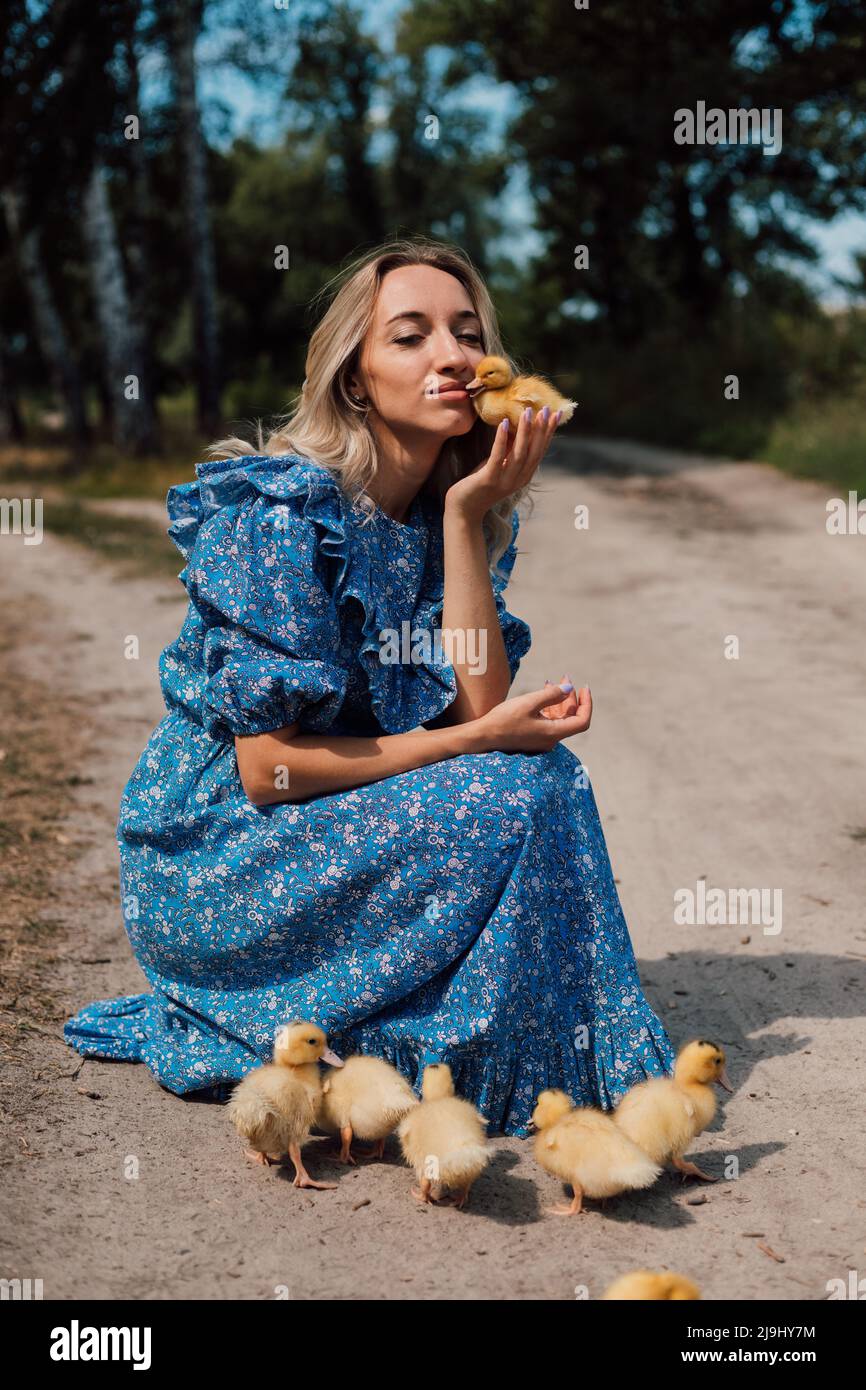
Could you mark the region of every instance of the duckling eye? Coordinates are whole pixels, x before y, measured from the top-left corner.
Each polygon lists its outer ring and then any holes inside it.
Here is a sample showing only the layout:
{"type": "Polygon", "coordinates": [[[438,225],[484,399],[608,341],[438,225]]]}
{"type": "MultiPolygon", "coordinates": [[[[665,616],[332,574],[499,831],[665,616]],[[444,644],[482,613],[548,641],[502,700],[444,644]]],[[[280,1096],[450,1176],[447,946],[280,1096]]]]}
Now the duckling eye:
{"type": "Polygon", "coordinates": [[[315,1045],[316,1039],[314,1038],[308,1038],[307,1040],[310,1045],[315,1045]]]}

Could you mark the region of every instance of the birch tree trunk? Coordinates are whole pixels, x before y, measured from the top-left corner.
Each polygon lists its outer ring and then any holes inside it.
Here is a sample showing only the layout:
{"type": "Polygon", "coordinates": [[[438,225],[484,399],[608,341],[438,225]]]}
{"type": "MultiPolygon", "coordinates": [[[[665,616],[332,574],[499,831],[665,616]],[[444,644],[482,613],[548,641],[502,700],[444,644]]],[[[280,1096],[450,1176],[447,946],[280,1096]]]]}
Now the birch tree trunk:
{"type": "Polygon", "coordinates": [[[177,116],[184,167],[184,206],[191,274],[198,416],[199,428],[211,436],[220,426],[219,348],[214,249],[207,195],[206,149],[203,137],[196,92],[194,46],[201,16],[201,0],[179,0],[173,14],[170,48],[177,116]]]}
{"type": "Polygon", "coordinates": [[[16,191],[7,187],[0,194],[10,238],[31,302],[35,334],[54,390],[65,411],[67,427],[75,441],[81,443],[89,438],[80,375],[74,360],[43,261],[39,235],[35,228],[22,228],[20,199],[16,191]]]}
{"type": "MultiPolygon", "coordinates": [[[[152,284],[153,268],[150,252],[149,231],[153,215],[153,199],[149,165],[139,127],[139,138],[128,141],[131,205],[126,242],[127,258],[130,270],[133,321],[138,329],[143,391],[151,403],[156,429],[159,429],[154,342],[158,327],[152,284]]],[[[129,84],[130,112],[139,115],[141,127],[139,68],[135,34],[130,34],[126,51],[129,84]]]]}
{"type": "Polygon", "coordinates": [[[140,337],[131,312],[124,268],[108,195],[104,165],[96,160],[83,197],[83,233],[90,273],[91,286],[101,336],[106,384],[111,401],[114,440],[119,448],[141,454],[156,446],[156,423],[149,394],[144,391],[140,337]]]}

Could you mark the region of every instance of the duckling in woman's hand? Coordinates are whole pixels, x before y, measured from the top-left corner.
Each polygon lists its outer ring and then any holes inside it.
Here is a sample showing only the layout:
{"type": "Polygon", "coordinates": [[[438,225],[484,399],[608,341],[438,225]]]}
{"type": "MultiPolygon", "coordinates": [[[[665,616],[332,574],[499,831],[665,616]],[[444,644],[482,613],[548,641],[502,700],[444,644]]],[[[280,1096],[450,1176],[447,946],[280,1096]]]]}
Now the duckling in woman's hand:
{"type": "Polygon", "coordinates": [[[379,1057],[359,1054],[348,1057],[340,1070],[327,1077],[322,1086],[322,1096],[316,1123],[322,1129],[341,1135],[340,1162],[355,1163],[350,1150],[353,1136],[377,1142],[364,1156],[383,1158],[386,1137],[393,1132],[407,1111],[419,1103],[409,1083],[397,1069],[379,1057]]]}
{"type": "Polygon", "coordinates": [[[472,399],[476,413],[489,425],[497,427],[506,416],[516,430],[527,407],[531,407],[534,415],[547,405],[552,413],[562,411],[560,425],[570,420],[578,403],[564,397],[544,379],[535,375],[514,375],[507,361],[501,356],[487,355],[478,362],[474,379],[467,384],[466,389],[472,399]]]}
{"type": "Polygon", "coordinates": [[[314,1023],[302,1021],[281,1028],[275,1037],[274,1062],[256,1067],[239,1082],[226,1106],[227,1112],[239,1135],[252,1145],[245,1153],[255,1161],[267,1165],[287,1151],[295,1167],[294,1186],[321,1189],[335,1188],[338,1184],[317,1182],[311,1179],[303,1166],[301,1150],[316,1119],[321,1097],[321,1080],[318,1064],[320,1059],[337,1068],[344,1064],[328,1047],[326,1033],[314,1023]]]}
{"type": "Polygon", "coordinates": [[[672,1301],[699,1300],[701,1296],[698,1286],[686,1277],[673,1271],[635,1270],[624,1275],[613,1282],[600,1297],[604,1300],[641,1300],[672,1301]]]}
{"type": "Polygon", "coordinates": [[[617,1105],[613,1118],[618,1127],[654,1161],[663,1164],[669,1160],[684,1178],[690,1175],[713,1183],[717,1179],[681,1157],[692,1140],[710,1124],[716,1112],[716,1097],[711,1088],[715,1082],[732,1092],[725,1065],[725,1052],[710,1041],[698,1040],[685,1045],[677,1055],[673,1078],[654,1078],[634,1086],[617,1105]]]}
{"type": "Polygon", "coordinates": [[[455,1189],[454,1205],[462,1209],[467,1203],[471,1187],[490,1159],[485,1120],[471,1103],[455,1096],[451,1071],[447,1064],[435,1063],[427,1066],[422,1075],[422,1102],[408,1112],[399,1125],[397,1132],[405,1160],[414,1170],[421,1186],[412,1189],[412,1194],[418,1201],[429,1202],[441,1199],[443,1187],[455,1189]]]}
{"type": "Polygon", "coordinates": [[[582,1197],[606,1198],[628,1190],[650,1187],[662,1170],[616,1128],[610,1116],[595,1108],[575,1108],[572,1101],[562,1090],[544,1090],[539,1096],[531,1118],[531,1125],[538,1131],[534,1145],[536,1159],[545,1170],[571,1184],[573,1191],[573,1203],[549,1208],[555,1214],[571,1215],[583,1213],[582,1197]]]}

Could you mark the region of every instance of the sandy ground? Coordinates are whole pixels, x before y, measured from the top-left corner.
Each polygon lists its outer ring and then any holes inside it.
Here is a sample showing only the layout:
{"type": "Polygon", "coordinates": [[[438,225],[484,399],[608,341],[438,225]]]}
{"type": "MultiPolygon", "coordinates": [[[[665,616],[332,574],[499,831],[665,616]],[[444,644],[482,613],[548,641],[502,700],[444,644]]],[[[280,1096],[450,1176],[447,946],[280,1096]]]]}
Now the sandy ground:
{"type": "MultiPolygon", "coordinates": [[[[143,1066],[81,1060],[59,1037],[64,1016],[92,999],[140,990],[145,983],[128,947],[118,901],[115,825],[121,789],[163,708],[157,680],[157,655],[179,630],[185,609],[182,587],[165,580],[119,580],[107,561],[47,533],[38,547],[3,537],[2,602],[26,632],[13,657],[22,680],[40,683],[71,710],[86,749],[71,788],[59,839],[71,847],[60,877],[47,866],[41,882],[62,935],[50,971],[61,1004],[53,1027],[22,1031],[5,1058],[1,1274],[43,1279],[45,1298],[271,1298],[284,1287],[291,1298],[596,1298],[612,1278],[635,1266],[675,1268],[696,1279],[707,1299],[825,1300],[828,1281],[866,1266],[866,1191],[863,1136],[866,813],[864,801],[866,538],[826,535],[826,488],[786,478],[761,465],[720,465],[610,441],[586,441],[546,461],[534,514],[523,525],[509,605],[530,623],[535,639],[513,693],[568,674],[594,691],[592,730],[571,743],[590,771],[645,987],[676,1044],[698,1035],[722,1042],[735,1087],[690,1156],[722,1179],[712,1186],[665,1175],[654,1188],[570,1220],[546,1213],[565,1191],[534,1164],[530,1141],[502,1138],[466,1212],[420,1206],[409,1196],[410,1175],[397,1159],[345,1171],[318,1140],[307,1151],[310,1171],[340,1183],[336,1192],[303,1192],[291,1187],[290,1169],[252,1169],[219,1105],[164,1092],[143,1066]],[[683,926],[674,922],[674,893],[703,879],[708,887],[782,890],[782,931],[765,934],[761,922],[683,926]],[[140,660],[123,657],[127,634],[140,638],[140,660]],[[589,529],[574,529],[578,505],[589,507],[589,529]],[[724,642],[739,637],[739,660],[725,659],[724,642]]],[[[70,771],[63,736],[53,751],[57,767],[70,771]]],[[[162,508],[150,504],[141,513],[161,524],[162,508]]]]}

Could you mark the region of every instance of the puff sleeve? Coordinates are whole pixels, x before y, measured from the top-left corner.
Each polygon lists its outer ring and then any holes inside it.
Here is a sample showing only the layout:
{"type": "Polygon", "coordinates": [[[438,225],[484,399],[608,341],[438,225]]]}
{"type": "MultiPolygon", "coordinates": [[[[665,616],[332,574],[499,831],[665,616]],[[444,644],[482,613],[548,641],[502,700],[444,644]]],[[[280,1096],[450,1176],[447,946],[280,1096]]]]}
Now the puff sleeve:
{"type": "Polygon", "coordinates": [[[340,627],[316,526],[292,499],[284,503],[258,494],[220,509],[202,525],[182,578],[205,626],[202,655],[205,678],[201,698],[201,725],[216,739],[267,732],[299,721],[304,729],[323,732],[333,723],[345,697],[348,675],[339,662],[340,627]]]}

